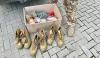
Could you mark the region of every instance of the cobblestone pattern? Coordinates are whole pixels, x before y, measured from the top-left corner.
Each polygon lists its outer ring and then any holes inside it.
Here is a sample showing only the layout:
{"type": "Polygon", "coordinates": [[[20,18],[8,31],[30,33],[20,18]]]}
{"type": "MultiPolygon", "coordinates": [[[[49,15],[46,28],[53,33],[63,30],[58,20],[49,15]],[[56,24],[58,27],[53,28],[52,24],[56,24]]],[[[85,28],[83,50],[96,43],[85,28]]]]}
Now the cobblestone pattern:
{"type": "MultiPolygon", "coordinates": [[[[58,48],[55,41],[54,42],[52,46],[49,46],[47,52],[43,53],[39,52],[41,51],[39,49],[38,52],[36,56],[36,58],[100,58],[100,32],[99,34],[100,30],[100,2],[96,3],[96,2],[100,0],[95,1],[97,0],[80,0],[79,2],[78,9],[76,15],[77,19],[76,32],[74,37],[69,37],[66,35],[67,31],[66,16],[65,10],[63,9],[62,0],[59,0],[58,5],[59,8],[61,12],[63,18],[62,23],[63,21],[62,25],[64,38],[64,46],[62,48],[58,48]]],[[[15,42],[14,44],[15,38],[15,32],[16,28],[24,28],[23,21],[23,7],[31,5],[42,4],[42,3],[38,1],[39,2],[33,3],[33,2],[21,4],[17,3],[13,3],[8,5],[0,5],[0,58],[33,58],[30,55],[28,50],[26,49],[19,50],[15,48],[15,42]]],[[[47,1],[46,0],[44,1],[43,2],[43,3],[47,1]]]]}

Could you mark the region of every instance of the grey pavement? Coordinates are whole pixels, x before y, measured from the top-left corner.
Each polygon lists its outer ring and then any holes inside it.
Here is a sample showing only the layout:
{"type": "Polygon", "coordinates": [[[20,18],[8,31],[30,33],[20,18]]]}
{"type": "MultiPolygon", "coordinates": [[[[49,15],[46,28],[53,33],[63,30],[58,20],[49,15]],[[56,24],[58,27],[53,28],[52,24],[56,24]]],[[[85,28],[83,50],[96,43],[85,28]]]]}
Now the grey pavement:
{"type": "MultiPolygon", "coordinates": [[[[62,0],[59,0],[57,4],[59,8],[63,18],[62,23],[63,32],[64,38],[64,44],[62,48],[58,48],[55,41],[54,41],[53,45],[48,47],[48,49],[45,53],[41,53],[39,49],[38,52],[36,56],[36,58],[100,58],[100,1],[98,0],[79,0],[79,5],[77,6],[77,10],[76,15],[77,21],[75,31],[75,36],[73,37],[68,37],[67,34],[67,20],[65,10],[63,9],[64,7],[62,4],[62,0]]],[[[17,2],[15,3],[6,4],[0,5],[0,58],[32,58],[29,53],[29,50],[27,49],[22,49],[20,50],[15,47],[15,32],[17,28],[25,28],[23,22],[23,7],[33,5],[37,5],[47,3],[47,0],[41,1],[42,0],[38,0],[36,1],[28,2],[21,4],[17,2]]]]}

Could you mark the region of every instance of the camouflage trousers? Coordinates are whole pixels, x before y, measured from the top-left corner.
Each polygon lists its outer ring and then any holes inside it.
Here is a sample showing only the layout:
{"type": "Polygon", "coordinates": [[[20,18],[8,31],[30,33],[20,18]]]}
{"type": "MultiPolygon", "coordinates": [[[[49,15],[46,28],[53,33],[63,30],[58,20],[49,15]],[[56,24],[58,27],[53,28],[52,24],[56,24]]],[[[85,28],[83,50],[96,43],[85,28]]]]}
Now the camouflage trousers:
{"type": "Polygon", "coordinates": [[[64,5],[65,9],[67,16],[66,14],[67,18],[68,30],[67,32],[68,36],[74,36],[75,31],[76,19],[75,15],[76,11],[76,8],[78,7],[76,7],[78,3],[78,0],[64,0],[64,5]]]}

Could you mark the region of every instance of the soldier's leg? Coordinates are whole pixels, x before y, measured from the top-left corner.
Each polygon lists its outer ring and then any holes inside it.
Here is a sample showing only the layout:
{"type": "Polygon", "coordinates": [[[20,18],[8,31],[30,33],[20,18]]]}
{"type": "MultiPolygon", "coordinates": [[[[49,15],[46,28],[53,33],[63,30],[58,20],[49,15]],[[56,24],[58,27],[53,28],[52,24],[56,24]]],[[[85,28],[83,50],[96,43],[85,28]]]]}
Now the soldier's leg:
{"type": "Polygon", "coordinates": [[[68,36],[73,36],[75,32],[75,25],[76,21],[75,14],[76,10],[77,0],[64,0],[64,4],[67,15],[68,20],[67,21],[68,26],[68,30],[67,33],[68,31],[68,36]]]}
{"type": "Polygon", "coordinates": [[[75,18],[73,14],[72,16],[73,12],[72,14],[68,14],[67,19],[68,17],[67,25],[68,23],[68,28],[67,32],[68,36],[74,36],[75,31],[76,19],[75,18]]]}

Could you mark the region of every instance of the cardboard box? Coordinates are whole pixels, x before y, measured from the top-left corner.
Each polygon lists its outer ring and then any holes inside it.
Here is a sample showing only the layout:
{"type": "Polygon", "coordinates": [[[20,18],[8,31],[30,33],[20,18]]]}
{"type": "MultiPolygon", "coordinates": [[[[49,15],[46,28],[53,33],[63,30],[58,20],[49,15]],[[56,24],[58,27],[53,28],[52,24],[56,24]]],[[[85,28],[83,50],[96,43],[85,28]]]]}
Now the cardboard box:
{"type": "Polygon", "coordinates": [[[23,11],[24,15],[24,22],[29,32],[33,32],[38,31],[38,29],[42,28],[47,29],[51,26],[49,25],[52,25],[54,22],[57,26],[58,28],[61,24],[62,17],[58,8],[56,4],[42,4],[44,5],[40,5],[32,6],[24,7],[23,11]],[[26,24],[26,19],[25,18],[26,12],[30,12],[35,10],[44,11],[49,12],[50,10],[54,10],[55,16],[57,17],[57,21],[48,22],[48,21],[44,23],[40,23],[32,24],[31,25],[27,23],[26,24]]]}

